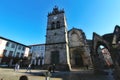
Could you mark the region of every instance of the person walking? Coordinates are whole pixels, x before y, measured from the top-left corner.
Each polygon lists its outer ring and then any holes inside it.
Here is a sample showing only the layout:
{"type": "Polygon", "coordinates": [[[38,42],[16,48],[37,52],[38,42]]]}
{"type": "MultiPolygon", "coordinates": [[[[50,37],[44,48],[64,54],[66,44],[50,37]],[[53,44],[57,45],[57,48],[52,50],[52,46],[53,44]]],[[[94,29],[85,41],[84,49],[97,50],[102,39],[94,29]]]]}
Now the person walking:
{"type": "Polygon", "coordinates": [[[14,69],[15,72],[17,69],[17,64],[16,62],[14,69]]]}
{"type": "Polygon", "coordinates": [[[17,63],[17,71],[19,71],[20,67],[19,63],[18,65],[17,63]]]}
{"type": "Polygon", "coordinates": [[[54,74],[55,71],[55,67],[56,69],[55,64],[53,64],[52,67],[52,71],[54,74]]]}
{"type": "Polygon", "coordinates": [[[20,66],[19,65],[17,62],[15,65],[15,67],[14,71],[19,71],[20,66]]]}
{"type": "Polygon", "coordinates": [[[48,71],[51,72],[52,70],[52,65],[49,65],[48,67],[48,71]]]}
{"type": "Polygon", "coordinates": [[[31,64],[29,64],[26,72],[29,72],[27,71],[31,72],[31,64]]]}

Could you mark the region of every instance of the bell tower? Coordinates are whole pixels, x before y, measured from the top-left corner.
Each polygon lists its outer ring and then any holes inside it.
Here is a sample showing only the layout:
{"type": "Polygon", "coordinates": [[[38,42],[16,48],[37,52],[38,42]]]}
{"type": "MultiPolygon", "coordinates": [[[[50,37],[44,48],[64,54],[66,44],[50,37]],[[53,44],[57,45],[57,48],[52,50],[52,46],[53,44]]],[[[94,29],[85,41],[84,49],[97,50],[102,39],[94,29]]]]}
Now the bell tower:
{"type": "Polygon", "coordinates": [[[55,67],[59,70],[70,70],[69,52],[68,44],[67,29],[66,19],[65,15],[64,10],[59,10],[58,7],[55,6],[52,11],[53,12],[48,13],[47,25],[46,38],[46,42],[45,57],[45,64],[47,65],[54,64],[58,67],[55,67]]]}

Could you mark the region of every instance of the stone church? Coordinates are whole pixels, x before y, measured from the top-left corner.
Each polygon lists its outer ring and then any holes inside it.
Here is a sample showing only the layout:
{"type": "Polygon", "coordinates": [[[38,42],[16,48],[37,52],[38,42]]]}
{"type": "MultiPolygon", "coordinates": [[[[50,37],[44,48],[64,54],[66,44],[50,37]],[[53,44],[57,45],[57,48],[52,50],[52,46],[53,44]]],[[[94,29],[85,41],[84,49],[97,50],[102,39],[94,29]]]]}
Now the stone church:
{"type": "Polygon", "coordinates": [[[46,38],[45,51],[45,65],[49,65],[54,64],[56,65],[56,69],[61,70],[71,70],[73,68],[84,67],[86,65],[91,65],[90,51],[88,46],[87,43],[85,34],[81,29],[73,28],[72,29],[68,31],[67,29],[67,25],[66,18],[64,10],[57,9],[59,8],[55,6],[53,9],[53,11],[49,13],[48,14],[46,34],[46,38]]]}

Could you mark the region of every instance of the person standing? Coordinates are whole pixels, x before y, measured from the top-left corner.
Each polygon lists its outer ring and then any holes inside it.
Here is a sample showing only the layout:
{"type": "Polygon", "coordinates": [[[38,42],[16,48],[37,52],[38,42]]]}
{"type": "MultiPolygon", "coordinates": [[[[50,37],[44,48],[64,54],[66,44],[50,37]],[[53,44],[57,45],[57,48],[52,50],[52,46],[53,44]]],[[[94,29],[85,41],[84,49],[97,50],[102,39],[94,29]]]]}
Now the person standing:
{"type": "Polygon", "coordinates": [[[53,74],[55,71],[55,63],[54,65],[53,63],[52,68],[53,74]]]}
{"type": "Polygon", "coordinates": [[[26,72],[29,72],[27,71],[31,72],[31,64],[29,64],[26,72]]]}

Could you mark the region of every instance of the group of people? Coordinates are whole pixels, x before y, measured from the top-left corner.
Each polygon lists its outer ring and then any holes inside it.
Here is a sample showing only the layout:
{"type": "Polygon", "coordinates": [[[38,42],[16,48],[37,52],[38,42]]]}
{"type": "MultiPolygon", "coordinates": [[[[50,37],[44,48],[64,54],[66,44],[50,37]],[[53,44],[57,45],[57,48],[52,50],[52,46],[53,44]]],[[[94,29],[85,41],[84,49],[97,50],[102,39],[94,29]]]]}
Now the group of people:
{"type": "MultiPolygon", "coordinates": [[[[14,71],[17,72],[19,71],[20,66],[17,62],[15,65],[14,71]]],[[[27,73],[28,71],[31,72],[31,64],[29,64],[26,71],[27,73]]]]}
{"type": "MultiPolygon", "coordinates": [[[[55,70],[55,64],[52,64],[54,65],[50,65],[48,68],[48,71],[51,72],[53,72],[54,74],[55,70]]],[[[28,80],[28,77],[25,75],[21,75],[23,76],[20,76],[19,80],[28,80]]],[[[18,71],[20,67],[20,66],[17,62],[15,65],[14,71],[18,71]]],[[[27,73],[28,71],[31,72],[31,64],[29,64],[26,71],[27,73]]],[[[4,78],[0,79],[0,80],[4,80],[2,79],[4,78]]]]}
{"type": "MultiPolygon", "coordinates": [[[[54,65],[50,65],[48,68],[48,71],[51,72],[53,72],[54,74],[55,70],[55,64],[52,64],[54,65]]],[[[17,71],[15,72],[19,71],[20,66],[17,62],[15,65],[14,71],[17,71]]],[[[27,68],[26,72],[31,72],[31,64],[29,64],[27,68]]]]}

